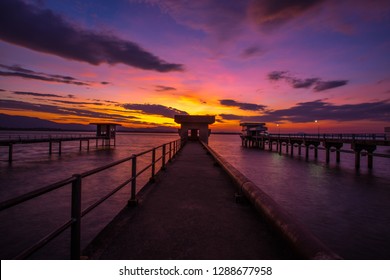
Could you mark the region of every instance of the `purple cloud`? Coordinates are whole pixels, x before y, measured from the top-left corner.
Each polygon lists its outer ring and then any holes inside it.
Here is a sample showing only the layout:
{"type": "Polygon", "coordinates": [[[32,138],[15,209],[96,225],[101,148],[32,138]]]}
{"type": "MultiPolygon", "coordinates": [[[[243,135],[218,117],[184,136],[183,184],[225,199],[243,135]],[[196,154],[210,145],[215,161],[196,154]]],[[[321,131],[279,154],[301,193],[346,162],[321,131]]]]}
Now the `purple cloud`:
{"type": "Polygon", "coordinates": [[[157,104],[122,104],[123,108],[130,110],[141,111],[142,113],[154,115],[158,115],[170,118],[172,118],[175,116],[173,115],[182,114],[188,115],[188,113],[184,111],[179,110],[175,108],[165,106],[157,104]]]}
{"type": "Polygon", "coordinates": [[[359,121],[363,120],[380,121],[388,121],[390,117],[390,99],[374,102],[368,102],[357,104],[347,104],[337,105],[321,100],[297,103],[295,106],[285,109],[270,111],[262,115],[254,116],[245,116],[229,114],[223,114],[219,115],[224,119],[229,120],[247,120],[267,122],[274,122],[287,121],[299,123],[312,122],[316,119],[321,120],[348,121],[359,121]]]}
{"type": "Polygon", "coordinates": [[[176,88],[168,86],[156,85],[155,88],[156,88],[155,91],[160,92],[171,91],[175,91],[176,89],[176,88]]]}
{"type": "Polygon", "coordinates": [[[277,81],[284,80],[290,84],[294,88],[313,88],[314,91],[318,92],[338,87],[346,85],[348,82],[348,80],[340,80],[328,81],[324,81],[319,78],[311,78],[301,79],[291,76],[288,71],[273,71],[268,74],[268,79],[272,81],[277,81]]]}
{"type": "Polygon", "coordinates": [[[263,111],[268,106],[264,105],[250,103],[246,103],[238,102],[234,100],[230,99],[222,99],[224,100],[219,100],[220,104],[225,106],[236,107],[237,107],[243,110],[256,111],[263,111]]]}
{"type": "Polygon", "coordinates": [[[0,64],[0,67],[9,71],[0,71],[0,76],[4,76],[19,77],[27,79],[31,79],[50,82],[53,82],[69,84],[81,86],[89,86],[90,84],[86,82],[80,81],[74,78],[69,76],[57,75],[48,74],[40,72],[36,72],[16,65],[11,66],[0,64]]]}

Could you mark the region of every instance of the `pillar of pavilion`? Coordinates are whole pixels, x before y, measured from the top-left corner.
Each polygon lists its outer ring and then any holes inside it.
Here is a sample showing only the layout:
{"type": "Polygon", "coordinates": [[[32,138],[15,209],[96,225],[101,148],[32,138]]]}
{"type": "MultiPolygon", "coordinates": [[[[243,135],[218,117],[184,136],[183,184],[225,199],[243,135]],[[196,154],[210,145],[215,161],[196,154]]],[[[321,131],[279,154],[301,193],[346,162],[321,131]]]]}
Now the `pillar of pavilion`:
{"type": "Polygon", "coordinates": [[[175,122],[181,124],[181,128],[179,129],[179,133],[180,137],[184,140],[200,140],[208,144],[208,138],[211,132],[207,125],[213,124],[215,121],[215,116],[201,115],[175,115],[174,118],[175,122]]]}

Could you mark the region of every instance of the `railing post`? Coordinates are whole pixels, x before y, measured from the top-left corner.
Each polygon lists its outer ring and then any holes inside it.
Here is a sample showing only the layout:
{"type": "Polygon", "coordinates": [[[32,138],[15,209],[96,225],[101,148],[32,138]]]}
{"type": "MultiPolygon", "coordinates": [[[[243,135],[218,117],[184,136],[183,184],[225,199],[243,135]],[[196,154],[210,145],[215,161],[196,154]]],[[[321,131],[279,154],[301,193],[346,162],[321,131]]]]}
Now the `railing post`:
{"type": "Polygon", "coordinates": [[[172,157],[172,142],[169,142],[169,161],[171,161],[172,157]]]}
{"type": "Polygon", "coordinates": [[[161,169],[164,170],[166,169],[165,164],[166,147],[166,144],[163,144],[162,149],[162,165],[161,169]]]}
{"type": "Polygon", "coordinates": [[[150,182],[154,182],[155,172],[155,162],[156,154],[156,150],[157,149],[153,148],[152,153],[152,167],[151,165],[152,172],[150,180],[150,182]]]}
{"type": "Polygon", "coordinates": [[[73,221],[71,228],[71,259],[75,260],[76,259],[80,259],[80,253],[81,247],[80,243],[81,229],[81,190],[82,178],[80,174],[75,174],[72,176],[76,179],[72,183],[72,192],[71,213],[71,217],[73,221]]]}
{"type": "Polygon", "coordinates": [[[132,172],[131,191],[131,196],[129,201],[128,202],[128,206],[135,206],[137,205],[136,192],[136,186],[137,168],[137,157],[134,153],[132,156],[132,172]]]}
{"type": "Polygon", "coordinates": [[[13,147],[12,143],[10,144],[9,145],[9,151],[8,158],[8,162],[11,163],[13,159],[13,147]]]}

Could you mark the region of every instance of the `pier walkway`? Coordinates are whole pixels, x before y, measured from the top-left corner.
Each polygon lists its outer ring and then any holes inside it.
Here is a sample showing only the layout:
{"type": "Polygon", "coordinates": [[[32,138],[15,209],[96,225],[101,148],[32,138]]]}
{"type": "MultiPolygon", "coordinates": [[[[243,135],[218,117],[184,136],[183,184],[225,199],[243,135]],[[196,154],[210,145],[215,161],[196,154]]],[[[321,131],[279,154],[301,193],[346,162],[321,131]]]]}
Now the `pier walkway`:
{"type": "Polygon", "coordinates": [[[298,255],[256,211],[250,203],[236,202],[235,197],[237,189],[225,171],[219,167],[199,142],[188,142],[172,162],[168,164],[165,172],[160,172],[155,182],[148,185],[140,192],[138,205],[134,207],[126,207],[118,215],[98,236],[86,249],[83,254],[90,259],[298,259],[298,255]]]}

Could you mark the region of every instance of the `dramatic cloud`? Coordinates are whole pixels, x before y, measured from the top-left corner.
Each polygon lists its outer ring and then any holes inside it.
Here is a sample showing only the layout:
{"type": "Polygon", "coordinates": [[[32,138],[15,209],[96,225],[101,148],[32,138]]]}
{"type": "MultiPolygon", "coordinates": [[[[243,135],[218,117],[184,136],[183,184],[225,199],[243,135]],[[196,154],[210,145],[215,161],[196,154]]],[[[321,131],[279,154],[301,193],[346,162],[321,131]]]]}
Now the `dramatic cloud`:
{"type": "Polygon", "coordinates": [[[298,103],[294,106],[287,109],[268,111],[266,114],[254,116],[244,116],[229,114],[220,114],[221,117],[226,120],[232,120],[272,122],[277,122],[286,121],[298,123],[302,123],[313,122],[315,119],[320,120],[347,121],[359,121],[363,120],[380,121],[388,121],[390,118],[390,100],[384,100],[376,102],[371,102],[355,104],[349,104],[337,105],[321,100],[316,100],[314,101],[298,103]]]}
{"type": "Polygon", "coordinates": [[[222,99],[224,100],[219,100],[220,104],[225,106],[236,107],[237,107],[243,110],[255,111],[264,110],[268,106],[263,105],[248,103],[237,102],[237,101],[230,99],[222,99]]]}
{"type": "Polygon", "coordinates": [[[320,100],[315,101],[299,103],[295,106],[288,109],[272,111],[267,116],[280,119],[286,119],[293,122],[311,122],[315,119],[324,120],[347,121],[367,120],[382,121],[389,121],[390,104],[390,100],[386,100],[375,102],[371,102],[356,104],[335,105],[331,103],[320,100]]]}
{"type": "Polygon", "coordinates": [[[273,71],[268,74],[268,79],[272,81],[277,81],[284,80],[290,84],[294,88],[313,88],[314,91],[318,92],[338,87],[346,85],[349,81],[347,80],[324,81],[319,78],[312,78],[300,79],[292,76],[286,71],[273,71]]]}
{"type": "Polygon", "coordinates": [[[282,24],[300,15],[325,1],[326,0],[277,0],[279,1],[271,0],[254,0],[250,2],[248,11],[252,19],[259,25],[268,27],[282,24]]]}
{"type": "Polygon", "coordinates": [[[37,51],[51,54],[73,60],[85,62],[95,65],[103,63],[113,64],[120,63],[147,70],[153,70],[161,72],[178,71],[182,71],[184,67],[180,64],[176,64],[168,63],[142,48],[133,42],[123,40],[110,34],[104,34],[93,31],[85,30],[78,28],[50,10],[42,10],[18,0],[2,0],[0,3],[0,38],[5,41],[37,51]]]}
{"type": "Polygon", "coordinates": [[[171,91],[175,91],[176,89],[177,88],[167,86],[157,85],[154,87],[156,88],[155,91],[160,92],[171,91]]]}
{"type": "Polygon", "coordinates": [[[183,114],[188,115],[188,113],[171,107],[167,107],[162,105],[156,104],[123,104],[122,106],[126,109],[130,110],[141,111],[142,113],[154,115],[158,115],[170,118],[174,118],[174,115],[183,114]]]}
{"type": "Polygon", "coordinates": [[[16,65],[12,66],[8,66],[6,65],[0,64],[0,68],[8,70],[9,71],[0,71],[0,76],[10,76],[19,77],[27,79],[32,79],[50,82],[56,82],[60,83],[71,84],[81,86],[88,86],[91,84],[84,82],[80,81],[72,77],[68,76],[56,75],[48,74],[40,72],[36,72],[16,65]]]}
{"type": "Polygon", "coordinates": [[[138,119],[137,117],[129,116],[125,116],[118,114],[112,114],[97,112],[89,110],[84,109],[72,108],[49,105],[38,104],[21,101],[0,99],[0,109],[5,110],[31,111],[49,113],[67,116],[67,120],[71,116],[75,115],[79,117],[90,118],[96,118],[104,120],[108,120],[117,121],[127,122],[131,119],[138,119]]]}

